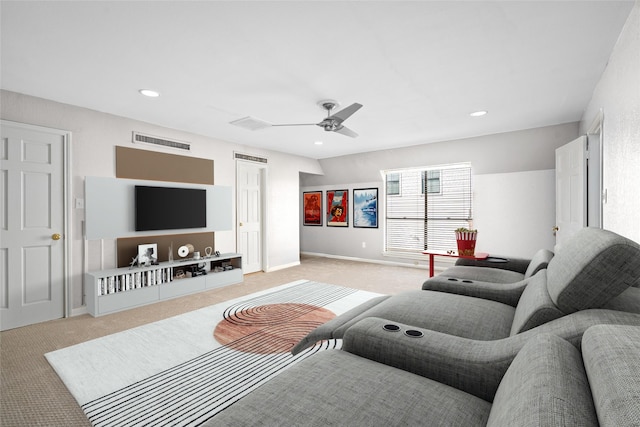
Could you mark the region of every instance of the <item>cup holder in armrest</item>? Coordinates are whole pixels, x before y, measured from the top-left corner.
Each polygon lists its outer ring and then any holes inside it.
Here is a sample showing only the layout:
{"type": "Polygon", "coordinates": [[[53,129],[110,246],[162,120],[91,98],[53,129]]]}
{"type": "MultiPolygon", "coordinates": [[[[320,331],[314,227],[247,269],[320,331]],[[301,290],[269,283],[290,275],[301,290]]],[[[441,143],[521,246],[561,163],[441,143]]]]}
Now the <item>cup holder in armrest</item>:
{"type": "Polygon", "coordinates": [[[451,281],[458,281],[458,279],[454,278],[449,278],[446,280],[451,281]]]}
{"type": "Polygon", "coordinates": [[[417,338],[423,337],[423,333],[421,331],[415,330],[410,330],[407,330],[404,332],[406,336],[417,338]]]}
{"type": "Polygon", "coordinates": [[[505,258],[496,257],[488,256],[485,261],[489,262],[498,263],[505,263],[509,262],[509,260],[505,258]]]}
{"type": "Polygon", "coordinates": [[[398,325],[390,324],[385,324],[383,327],[383,329],[387,331],[396,332],[400,330],[400,328],[398,325]]]}
{"type": "Polygon", "coordinates": [[[473,283],[473,281],[471,280],[462,280],[463,283],[473,283]]]}

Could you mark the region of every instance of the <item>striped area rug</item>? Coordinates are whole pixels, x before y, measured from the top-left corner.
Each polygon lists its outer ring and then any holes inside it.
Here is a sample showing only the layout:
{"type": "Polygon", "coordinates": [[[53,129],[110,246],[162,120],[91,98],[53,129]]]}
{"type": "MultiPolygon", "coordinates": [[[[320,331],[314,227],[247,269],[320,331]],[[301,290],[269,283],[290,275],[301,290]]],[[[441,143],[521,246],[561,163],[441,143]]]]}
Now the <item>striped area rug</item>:
{"type": "Polygon", "coordinates": [[[373,293],[311,281],[298,281],[255,294],[49,353],[45,356],[79,403],[93,426],[197,426],[296,362],[324,349],[340,347],[340,342],[333,340],[323,342],[294,357],[288,351],[302,337],[322,323],[377,295],[373,293]]]}

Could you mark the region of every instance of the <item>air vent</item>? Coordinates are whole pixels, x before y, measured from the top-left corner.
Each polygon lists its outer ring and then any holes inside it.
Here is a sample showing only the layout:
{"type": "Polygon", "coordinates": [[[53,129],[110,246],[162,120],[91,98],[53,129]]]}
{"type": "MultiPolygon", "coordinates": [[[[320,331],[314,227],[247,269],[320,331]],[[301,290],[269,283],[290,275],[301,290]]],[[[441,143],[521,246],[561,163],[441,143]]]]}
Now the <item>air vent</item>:
{"type": "Polygon", "coordinates": [[[273,126],[269,123],[252,117],[245,117],[231,122],[229,123],[240,127],[253,131],[262,129],[273,126]]]}
{"type": "Polygon", "coordinates": [[[234,152],[234,155],[235,159],[245,160],[248,161],[262,163],[266,163],[269,161],[265,158],[234,152]]]}
{"type": "Polygon", "coordinates": [[[133,131],[132,143],[143,143],[157,145],[189,151],[190,149],[190,144],[174,140],[148,135],[143,134],[133,131]]]}

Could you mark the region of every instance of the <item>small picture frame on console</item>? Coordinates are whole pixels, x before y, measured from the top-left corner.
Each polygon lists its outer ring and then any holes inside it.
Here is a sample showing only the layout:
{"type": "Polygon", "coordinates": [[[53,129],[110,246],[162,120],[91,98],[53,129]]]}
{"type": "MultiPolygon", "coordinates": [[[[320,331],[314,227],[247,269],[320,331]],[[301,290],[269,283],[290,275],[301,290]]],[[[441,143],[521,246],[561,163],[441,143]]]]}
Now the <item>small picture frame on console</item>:
{"type": "Polygon", "coordinates": [[[147,244],[138,245],[138,266],[147,266],[154,265],[158,264],[158,258],[157,243],[147,244]]]}

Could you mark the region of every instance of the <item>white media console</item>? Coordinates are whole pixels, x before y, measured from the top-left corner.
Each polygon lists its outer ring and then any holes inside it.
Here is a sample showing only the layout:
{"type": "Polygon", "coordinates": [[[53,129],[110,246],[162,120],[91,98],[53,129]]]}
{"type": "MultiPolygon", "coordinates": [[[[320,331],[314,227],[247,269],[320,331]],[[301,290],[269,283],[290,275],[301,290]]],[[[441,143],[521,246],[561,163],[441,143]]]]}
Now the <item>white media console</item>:
{"type": "Polygon", "coordinates": [[[242,261],[242,255],[234,253],[226,253],[219,256],[214,256],[197,259],[183,259],[166,262],[146,267],[127,267],[97,271],[86,273],[86,300],[88,312],[95,317],[194,293],[243,282],[242,261]]]}

